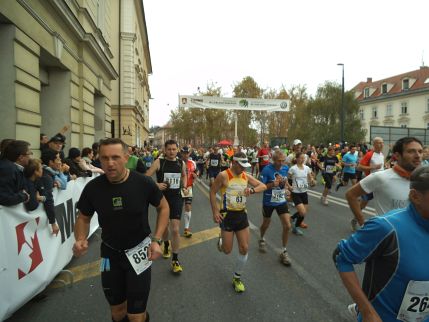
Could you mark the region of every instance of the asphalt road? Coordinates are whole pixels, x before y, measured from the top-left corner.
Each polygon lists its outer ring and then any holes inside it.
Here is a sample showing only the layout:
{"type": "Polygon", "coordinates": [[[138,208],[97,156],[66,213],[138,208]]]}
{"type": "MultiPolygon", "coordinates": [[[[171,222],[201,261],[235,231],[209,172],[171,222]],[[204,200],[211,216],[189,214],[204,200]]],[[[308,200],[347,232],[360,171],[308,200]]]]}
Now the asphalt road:
{"type": "MultiPolygon", "coordinates": [[[[202,181],[195,186],[191,226],[195,236],[189,239],[183,239],[183,247],[178,254],[184,270],[178,277],[170,272],[170,260],[161,259],[153,263],[152,286],[148,306],[152,321],[324,321],[354,321],[347,313],[347,305],[351,303],[351,299],[343,287],[332,261],[332,253],[338,241],[351,233],[350,224],[351,213],[344,199],[344,189],[333,193],[328,206],[323,206],[320,202],[321,185],[317,186],[310,192],[310,209],[305,221],[309,226],[303,237],[291,234],[288,247],[293,266],[287,267],[281,264],[278,257],[281,244],[281,226],[275,212],[272,218],[272,223],[265,237],[268,244],[268,253],[260,253],[257,246],[258,228],[261,222],[261,194],[248,197],[248,212],[251,225],[251,238],[248,262],[242,278],[246,286],[246,292],[236,295],[231,283],[237,253],[235,244],[233,253],[227,256],[217,251],[216,245],[218,229],[212,220],[206,185],[202,181]]],[[[108,306],[102,292],[98,267],[100,237],[98,232],[90,240],[90,250],[86,256],[71,261],[67,268],[75,272],[75,281],[71,285],[67,275],[59,275],[68,285],[55,282],[42,293],[47,296],[37,301],[32,300],[15,313],[7,322],[28,321],[40,322],[53,321],[71,322],[86,321],[111,321],[108,306]]],[[[152,226],[156,218],[155,210],[150,211],[152,226]]],[[[363,274],[360,266],[357,273],[363,274]]]]}

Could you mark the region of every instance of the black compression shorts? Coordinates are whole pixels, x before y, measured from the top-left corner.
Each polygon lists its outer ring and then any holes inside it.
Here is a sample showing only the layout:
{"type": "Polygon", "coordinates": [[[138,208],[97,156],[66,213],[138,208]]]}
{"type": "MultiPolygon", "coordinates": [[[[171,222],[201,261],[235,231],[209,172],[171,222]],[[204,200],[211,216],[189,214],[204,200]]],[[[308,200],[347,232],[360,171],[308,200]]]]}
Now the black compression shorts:
{"type": "Polygon", "coordinates": [[[244,229],[250,226],[249,225],[249,224],[246,211],[244,210],[242,211],[232,211],[220,212],[223,216],[223,220],[220,225],[220,228],[225,231],[232,232],[236,232],[244,229]]]}
{"type": "Polygon", "coordinates": [[[101,273],[101,277],[102,285],[106,299],[110,305],[118,305],[127,301],[127,312],[133,314],[145,313],[150,290],[151,278],[151,267],[139,275],[137,275],[124,253],[115,253],[110,249],[108,258],[109,262],[110,270],[104,269],[101,273]]]}
{"type": "Polygon", "coordinates": [[[308,204],[308,196],[307,192],[301,193],[295,193],[293,192],[291,193],[292,199],[295,205],[303,204],[306,205],[308,204]]]}
{"type": "Polygon", "coordinates": [[[280,217],[280,215],[289,213],[288,206],[286,202],[285,204],[277,206],[266,206],[264,205],[262,209],[263,217],[267,218],[271,218],[273,212],[275,209],[277,213],[280,217]]]}
{"type": "Polygon", "coordinates": [[[170,214],[169,218],[171,219],[175,219],[179,220],[181,219],[183,204],[183,199],[180,194],[177,196],[166,196],[167,201],[170,209],[170,214]]]}

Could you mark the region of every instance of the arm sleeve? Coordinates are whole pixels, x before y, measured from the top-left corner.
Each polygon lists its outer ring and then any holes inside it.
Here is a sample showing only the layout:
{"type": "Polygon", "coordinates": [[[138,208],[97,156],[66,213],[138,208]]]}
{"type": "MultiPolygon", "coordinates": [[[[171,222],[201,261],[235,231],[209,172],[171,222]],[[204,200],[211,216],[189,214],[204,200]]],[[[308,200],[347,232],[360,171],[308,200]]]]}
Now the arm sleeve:
{"type": "Polygon", "coordinates": [[[366,261],[374,254],[380,254],[379,247],[382,247],[382,243],[394,229],[381,217],[376,217],[366,222],[363,228],[354,233],[346,240],[341,240],[338,244],[333,255],[333,259],[339,272],[349,272],[354,271],[353,264],[359,264],[366,261]]]}
{"type": "Polygon", "coordinates": [[[40,179],[41,181],[41,185],[43,185],[43,194],[46,198],[43,204],[44,206],[45,211],[48,218],[49,224],[52,224],[56,222],[55,215],[54,205],[53,190],[53,180],[50,176],[46,175],[48,176],[44,176],[40,179]]]}
{"type": "Polygon", "coordinates": [[[380,172],[376,173],[374,173],[365,177],[365,178],[360,181],[359,182],[359,183],[362,188],[367,194],[372,193],[381,182],[378,173],[382,173],[380,172]]]}
{"type": "Polygon", "coordinates": [[[24,205],[27,211],[32,211],[38,208],[39,204],[38,200],[37,199],[37,190],[34,182],[33,182],[28,179],[26,179],[26,190],[29,195],[30,195],[29,200],[26,204],[25,202],[24,205]]]}
{"type": "Polygon", "coordinates": [[[9,206],[14,206],[26,200],[26,195],[22,191],[14,192],[17,190],[15,186],[16,179],[13,171],[7,175],[2,175],[0,179],[0,205],[9,206]]]}
{"type": "Polygon", "coordinates": [[[90,193],[91,182],[89,182],[84,188],[82,192],[76,207],[80,210],[81,214],[92,217],[95,211],[94,207],[91,201],[91,191],[90,193]]]}

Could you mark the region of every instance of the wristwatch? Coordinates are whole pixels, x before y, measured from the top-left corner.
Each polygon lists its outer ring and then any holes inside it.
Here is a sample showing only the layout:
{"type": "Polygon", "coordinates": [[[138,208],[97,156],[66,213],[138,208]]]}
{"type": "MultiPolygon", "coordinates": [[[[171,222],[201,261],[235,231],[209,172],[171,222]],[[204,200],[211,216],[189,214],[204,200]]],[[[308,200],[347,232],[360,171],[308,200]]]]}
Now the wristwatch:
{"type": "Polygon", "coordinates": [[[158,237],[151,236],[151,242],[154,242],[159,243],[157,244],[161,246],[162,242],[162,239],[156,238],[158,237]]]}
{"type": "Polygon", "coordinates": [[[250,194],[254,194],[255,193],[255,189],[253,188],[254,187],[250,188],[250,194]]]}

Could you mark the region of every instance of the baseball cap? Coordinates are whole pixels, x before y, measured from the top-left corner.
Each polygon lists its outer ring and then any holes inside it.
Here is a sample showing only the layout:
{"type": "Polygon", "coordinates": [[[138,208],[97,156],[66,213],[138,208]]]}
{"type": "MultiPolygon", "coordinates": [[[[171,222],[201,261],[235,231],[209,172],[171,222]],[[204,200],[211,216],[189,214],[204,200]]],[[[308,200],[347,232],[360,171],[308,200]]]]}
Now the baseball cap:
{"type": "Polygon", "coordinates": [[[48,141],[51,142],[58,142],[65,143],[65,136],[60,134],[56,134],[55,136],[51,137],[52,138],[48,141]]]}
{"type": "Polygon", "coordinates": [[[297,139],[296,138],[293,142],[293,145],[297,145],[302,144],[301,140],[297,139]]]}
{"type": "Polygon", "coordinates": [[[186,146],[185,146],[181,148],[181,152],[185,153],[189,153],[189,148],[186,146]]]}
{"type": "Polygon", "coordinates": [[[275,145],[273,149],[279,149],[279,146],[277,144],[276,147],[275,145]]]}
{"type": "Polygon", "coordinates": [[[241,166],[245,168],[251,167],[251,164],[249,163],[247,158],[245,157],[233,157],[233,160],[238,162],[240,165],[241,166]]]}

